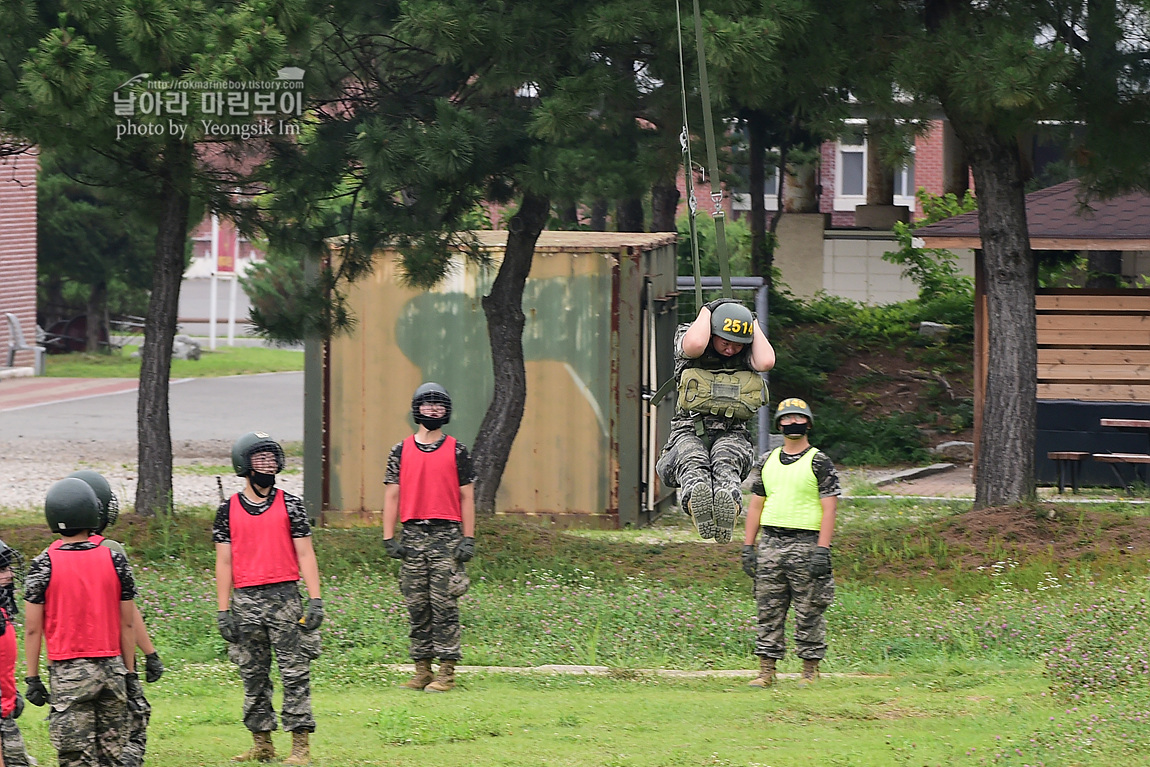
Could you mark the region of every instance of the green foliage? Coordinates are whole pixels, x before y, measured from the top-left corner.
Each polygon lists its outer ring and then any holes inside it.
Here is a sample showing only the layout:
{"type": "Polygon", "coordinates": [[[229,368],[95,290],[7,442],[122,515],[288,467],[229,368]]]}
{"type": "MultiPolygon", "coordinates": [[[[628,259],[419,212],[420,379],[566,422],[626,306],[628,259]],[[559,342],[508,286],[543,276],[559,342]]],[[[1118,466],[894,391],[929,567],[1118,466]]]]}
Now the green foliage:
{"type": "Polygon", "coordinates": [[[147,303],[146,289],[151,285],[151,263],[156,233],[155,222],[141,215],[122,189],[101,185],[98,180],[108,172],[106,161],[94,154],[67,155],[49,150],[40,155],[41,169],[37,183],[37,269],[41,303],[63,301],[67,306],[52,306],[52,310],[70,315],[85,313],[92,298],[97,300],[95,307],[100,316],[105,305],[112,314],[144,314],[147,303]],[[86,183],[86,179],[98,179],[95,183],[86,183]]]}
{"type": "MultiPolygon", "coordinates": [[[[745,221],[725,218],[724,225],[730,272],[733,276],[745,276],[750,274],[751,256],[751,232],[745,221]]],[[[700,212],[696,217],[696,227],[699,246],[700,268],[702,276],[720,276],[716,244],[716,223],[710,215],[700,212]]],[[[684,213],[675,220],[679,236],[678,251],[678,275],[693,275],[694,271],[691,250],[689,213],[684,213]]]]}
{"type": "Polygon", "coordinates": [[[921,300],[929,301],[957,294],[968,296],[968,300],[973,300],[973,280],[960,273],[953,252],[943,249],[913,247],[914,230],[947,218],[976,210],[978,203],[968,189],[960,201],[952,192],[941,196],[932,194],[920,188],[916,195],[923,207],[924,217],[910,224],[896,221],[894,231],[901,245],[900,250],[883,254],[883,260],[904,266],[903,277],[911,280],[919,287],[921,300]]]}
{"type": "Polygon", "coordinates": [[[833,401],[826,401],[817,406],[817,430],[811,438],[837,463],[847,465],[884,465],[900,463],[920,463],[928,458],[923,433],[916,427],[919,420],[915,415],[902,413],[868,418],[865,408],[849,407],[833,401]]]}

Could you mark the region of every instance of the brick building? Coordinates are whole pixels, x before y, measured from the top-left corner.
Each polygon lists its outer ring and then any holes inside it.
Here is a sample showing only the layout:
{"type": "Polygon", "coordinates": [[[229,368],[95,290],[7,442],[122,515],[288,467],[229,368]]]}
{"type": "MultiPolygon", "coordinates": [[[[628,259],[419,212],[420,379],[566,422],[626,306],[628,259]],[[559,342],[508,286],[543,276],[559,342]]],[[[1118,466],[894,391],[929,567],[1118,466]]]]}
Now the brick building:
{"type": "MultiPolygon", "coordinates": [[[[27,343],[35,343],[37,297],[37,188],[38,156],[33,149],[8,155],[0,155],[0,314],[11,312],[19,318],[27,343]]],[[[32,367],[34,363],[33,351],[23,351],[16,355],[15,366],[32,367]]],[[[7,326],[0,320],[4,335],[4,362],[7,355],[7,326]]]]}

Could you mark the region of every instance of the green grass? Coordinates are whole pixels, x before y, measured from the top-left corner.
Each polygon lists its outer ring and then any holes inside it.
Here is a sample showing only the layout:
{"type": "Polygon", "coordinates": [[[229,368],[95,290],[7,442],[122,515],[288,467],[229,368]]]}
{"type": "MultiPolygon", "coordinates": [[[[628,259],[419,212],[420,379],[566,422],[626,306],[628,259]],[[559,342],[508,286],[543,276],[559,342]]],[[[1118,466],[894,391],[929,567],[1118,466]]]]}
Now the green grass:
{"type": "MultiPolygon", "coordinates": [[[[316,668],[313,698],[318,725],[312,743],[317,766],[386,765],[430,767],[465,765],[565,765],[573,767],[767,766],[844,765],[883,767],[895,765],[1145,764],[1148,728],[1102,704],[1072,710],[1048,694],[1041,676],[1033,671],[1008,675],[985,673],[905,674],[887,678],[825,678],[816,686],[804,688],[787,679],[770,691],[753,690],[736,679],[672,680],[561,676],[462,674],[457,692],[435,696],[398,689],[403,674],[345,667],[333,675],[322,665],[316,668]],[[1098,723],[1089,717],[1108,714],[1115,721],[1098,723]]],[[[177,668],[147,690],[153,709],[148,744],[148,763],[157,767],[222,764],[251,743],[240,721],[241,693],[234,667],[223,663],[177,668]]],[[[30,707],[20,722],[32,752],[44,763],[52,762],[41,709],[30,707]]],[[[278,751],[286,753],[291,742],[286,732],[273,735],[278,751]]]]}
{"type": "MultiPolygon", "coordinates": [[[[303,369],[304,360],[302,352],[262,347],[221,347],[214,351],[203,350],[200,360],[172,360],[171,378],[210,377],[275,372],[298,371],[303,369]]],[[[125,346],[122,351],[105,354],[74,353],[65,355],[48,355],[46,363],[46,375],[50,377],[108,378],[138,378],[141,362],[129,356],[137,347],[125,346]]]]}
{"type": "MultiPolygon", "coordinates": [[[[981,565],[963,565],[965,552],[940,548],[937,532],[958,520],[966,505],[900,501],[845,503],[836,551],[837,598],[827,614],[829,650],[823,669],[834,674],[810,689],[786,679],[773,691],[754,691],[741,679],[670,679],[649,675],[641,669],[752,669],[755,606],[738,564],[738,546],[648,540],[643,536],[681,534],[673,518],[654,530],[576,535],[501,519],[480,519],[477,557],[468,567],[474,587],[461,601],[464,662],[477,665],[589,664],[611,668],[609,677],[463,674],[459,692],[437,697],[397,689],[404,676],[393,665],[407,662],[407,618],[396,581],[396,563],[383,555],[378,529],[316,530],[315,541],[324,580],[324,656],[314,666],[317,765],[794,765],[1150,765],[1150,613],[1147,553],[1055,560],[1040,552],[1028,555],[992,535],[969,544],[981,565]]],[[[204,507],[152,522],[128,514],[110,533],[129,547],[150,632],[172,672],[148,691],[154,705],[148,763],[158,765],[218,764],[247,745],[239,714],[241,691],[215,626],[210,510],[204,507]]],[[[1128,506],[1105,511],[1067,509],[1049,531],[1059,539],[1096,536],[1099,529],[1141,523],[1144,508],[1128,506]]],[[[17,527],[4,520],[3,539],[34,555],[51,538],[44,526],[17,527]]],[[[31,709],[22,721],[36,756],[48,758],[41,710],[31,709]]],[[[788,656],[780,670],[795,673],[799,664],[788,656]]]]}

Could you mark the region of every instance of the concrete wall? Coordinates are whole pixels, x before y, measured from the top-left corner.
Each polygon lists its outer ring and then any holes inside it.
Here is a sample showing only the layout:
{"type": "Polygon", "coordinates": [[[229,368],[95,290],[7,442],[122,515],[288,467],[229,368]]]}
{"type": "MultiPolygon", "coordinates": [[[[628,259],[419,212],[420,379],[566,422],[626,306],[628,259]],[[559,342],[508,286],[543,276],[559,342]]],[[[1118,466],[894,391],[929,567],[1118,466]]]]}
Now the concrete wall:
{"type": "MultiPolygon", "coordinates": [[[[38,168],[38,157],[34,149],[24,153],[0,158],[0,313],[13,312],[19,319],[27,343],[35,344],[37,296],[36,287],[37,265],[37,210],[36,187],[38,168]]],[[[6,325],[0,317],[0,351],[3,355],[0,365],[6,363],[8,338],[6,325]]],[[[33,367],[35,354],[29,350],[16,354],[15,366],[33,367]]]]}
{"type": "MultiPolygon", "coordinates": [[[[883,254],[899,249],[898,243],[892,233],[877,231],[822,229],[822,214],[806,215],[787,214],[782,217],[778,230],[779,242],[775,262],[782,280],[794,295],[805,298],[813,297],[819,291],[868,304],[884,304],[913,299],[918,296],[918,288],[912,281],[902,278],[902,266],[884,261],[883,254]]],[[[974,272],[973,250],[955,251],[961,273],[972,277],[974,272]]]]}

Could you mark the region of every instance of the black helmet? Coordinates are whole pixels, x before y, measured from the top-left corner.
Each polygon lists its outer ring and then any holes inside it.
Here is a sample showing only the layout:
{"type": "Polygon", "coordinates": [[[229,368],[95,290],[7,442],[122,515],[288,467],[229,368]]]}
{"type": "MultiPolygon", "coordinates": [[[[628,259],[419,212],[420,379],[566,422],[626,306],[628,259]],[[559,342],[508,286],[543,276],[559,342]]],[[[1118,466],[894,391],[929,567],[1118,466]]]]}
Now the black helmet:
{"type": "Polygon", "coordinates": [[[47,524],[52,531],[66,535],[75,535],[84,530],[93,531],[101,526],[101,504],[94,490],[82,479],[70,477],[58,481],[51,486],[45,498],[45,513],[47,524]]]}
{"type": "Polygon", "coordinates": [[[23,575],[23,567],[25,559],[21,552],[11,547],[2,540],[0,540],[0,570],[8,569],[12,569],[16,580],[21,580],[23,575]]]}
{"type": "MultiPolygon", "coordinates": [[[[12,573],[12,582],[0,586],[0,605],[11,619],[18,611],[18,603],[16,599],[16,584],[24,580],[24,556],[17,550],[12,548],[0,539],[0,570],[10,569],[12,573]]],[[[0,636],[5,632],[6,626],[0,622],[0,636]]]]}
{"type": "Polygon", "coordinates": [[[270,452],[274,454],[277,462],[277,473],[282,471],[285,465],[285,456],[281,445],[264,432],[250,432],[238,438],[234,443],[232,449],[232,461],[236,476],[247,477],[251,470],[250,458],[253,454],[261,452],[270,452]]]}
{"type": "Polygon", "coordinates": [[[416,424],[427,422],[428,428],[437,428],[450,422],[452,410],[452,403],[451,398],[446,389],[437,383],[427,382],[419,386],[413,395],[411,402],[412,417],[416,424]],[[419,407],[424,404],[442,404],[446,409],[446,415],[441,419],[429,419],[419,414],[419,407]]]}
{"type": "Polygon", "coordinates": [[[79,470],[68,475],[68,477],[81,479],[92,488],[101,504],[102,521],[100,526],[92,532],[101,533],[105,529],[115,524],[119,511],[119,501],[105,477],[93,470],[79,470]]]}
{"type": "Polygon", "coordinates": [[[748,308],[737,302],[722,303],[714,309],[711,316],[711,333],[730,342],[748,344],[753,341],[754,323],[754,316],[748,308]]]}

